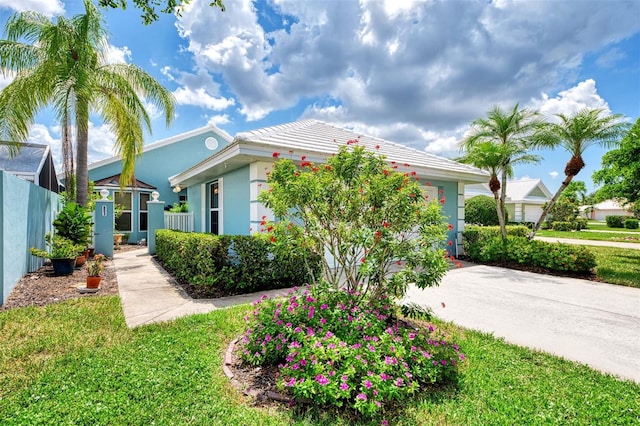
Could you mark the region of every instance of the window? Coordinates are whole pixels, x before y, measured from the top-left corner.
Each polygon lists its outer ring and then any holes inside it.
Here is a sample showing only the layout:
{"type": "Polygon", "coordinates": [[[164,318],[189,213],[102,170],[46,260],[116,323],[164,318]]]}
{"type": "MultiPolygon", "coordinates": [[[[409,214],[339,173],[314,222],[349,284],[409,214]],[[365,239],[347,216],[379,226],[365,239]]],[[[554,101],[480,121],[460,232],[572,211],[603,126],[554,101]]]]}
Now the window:
{"type": "Polygon", "coordinates": [[[219,235],[221,230],[221,204],[220,181],[215,181],[210,184],[210,232],[213,234],[219,235]]]}
{"type": "Polygon", "coordinates": [[[115,227],[116,231],[125,232],[132,232],[132,192],[114,192],[114,201],[116,212],[120,211],[121,213],[115,221],[115,227]]]}
{"type": "Polygon", "coordinates": [[[148,230],[148,209],[147,204],[150,200],[150,193],[139,193],[139,231],[143,232],[148,230]]]}

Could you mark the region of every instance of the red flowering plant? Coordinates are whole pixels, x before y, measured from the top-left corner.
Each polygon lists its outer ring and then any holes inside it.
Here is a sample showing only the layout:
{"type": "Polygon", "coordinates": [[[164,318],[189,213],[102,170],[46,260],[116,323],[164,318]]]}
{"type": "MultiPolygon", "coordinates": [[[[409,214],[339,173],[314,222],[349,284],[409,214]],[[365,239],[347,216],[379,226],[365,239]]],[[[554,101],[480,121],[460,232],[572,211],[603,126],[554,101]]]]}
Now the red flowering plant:
{"type": "MultiPolygon", "coordinates": [[[[259,200],[272,210],[281,223],[291,223],[298,227],[294,237],[304,239],[305,243],[324,259],[323,279],[336,289],[345,286],[348,291],[358,292],[362,298],[376,298],[384,295],[403,296],[409,283],[414,283],[421,288],[437,285],[449,267],[443,255],[447,226],[439,205],[426,200],[419,184],[406,173],[398,172],[388,165],[383,156],[366,150],[363,145],[352,144],[340,148],[338,154],[329,158],[326,165],[317,165],[304,160],[299,167],[288,158],[277,161],[267,180],[271,191],[260,193],[259,200]],[[404,267],[399,270],[396,266],[399,261],[404,267]],[[329,264],[332,258],[336,265],[329,264]]],[[[291,226],[273,227],[275,241],[290,239],[291,226]]]]}

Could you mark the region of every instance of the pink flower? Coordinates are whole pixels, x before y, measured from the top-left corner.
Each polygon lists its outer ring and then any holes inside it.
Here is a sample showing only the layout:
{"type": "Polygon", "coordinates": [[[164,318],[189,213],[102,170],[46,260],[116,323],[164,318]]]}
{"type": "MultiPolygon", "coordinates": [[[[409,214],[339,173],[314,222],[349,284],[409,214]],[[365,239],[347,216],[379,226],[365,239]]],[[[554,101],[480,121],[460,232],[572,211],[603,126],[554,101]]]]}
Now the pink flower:
{"type": "Polygon", "coordinates": [[[367,400],[367,398],[366,394],[362,393],[360,393],[356,396],[356,400],[357,399],[365,401],[367,400]]]}
{"type": "Polygon", "coordinates": [[[340,389],[345,391],[349,389],[349,386],[345,383],[343,382],[342,384],[341,382],[340,389]]]}
{"type": "Polygon", "coordinates": [[[371,382],[369,380],[365,380],[364,384],[367,389],[369,389],[373,386],[371,382]]]}
{"type": "Polygon", "coordinates": [[[315,379],[320,385],[324,386],[328,384],[329,383],[329,379],[324,376],[325,375],[320,374],[318,375],[317,375],[315,379]]]}
{"type": "Polygon", "coordinates": [[[313,306],[312,305],[309,309],[308,318],[311,319],[315,316],[314,315],[315,307],[313,306]]]}

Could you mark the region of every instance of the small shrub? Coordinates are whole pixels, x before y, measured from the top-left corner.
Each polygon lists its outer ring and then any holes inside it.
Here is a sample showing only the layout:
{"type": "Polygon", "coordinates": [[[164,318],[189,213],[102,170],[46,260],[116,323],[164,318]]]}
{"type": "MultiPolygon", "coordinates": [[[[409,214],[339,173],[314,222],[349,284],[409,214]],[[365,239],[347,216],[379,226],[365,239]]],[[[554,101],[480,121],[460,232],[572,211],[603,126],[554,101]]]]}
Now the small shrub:
{"type": "Polygon", "coordinates": [[[246,317],[248,328],[240,344],[242,360],[254,365],[277,364],[279,368],[278,387],[295,397],[308,399],[319,405],[348,406],[367,416],[372,416],[383,411],[385,407],[426,391],[431,386],[449,381],[456,376],[458,363],[465,358],[456,345],[448,342],[431,326],[421,329],[409,328],[396,320],[393,304],[384,298],[363,301],[360,294],[341,290],[331,290],[327,287],[314,286],[301,294],[291,293],[287,299],[263,299],[257,303],[253,315],[246,317]]]}
{"type": "Polygon", "coordinates": [[[605,218],[608,227],[615,228],[623,228],[624,226],[624,222],[626,218],[625,216],[616,216],[610,215],[605,218]]]}
{"type": "Polygon", "coordinates": [[[587,229],[588,227],[588,220],[585,218],[578,218],[576,219],[575,220],[576,228],[574,229],[578,230],[587,229]]]}
{"type": "Polygon", "coordinates": [[[595,255],[584,246],[571,245],[533,240],[523,237],[509,236],[505,244],[499,236],[485,242],[484,246],[480,249],[477,260],[487,263],[501,262],[503,261],[516,263],[522,265],[544,268],[551,271],[557,271],[581,273],[588,273],[596,266],[595,255]]]}
{"type": "Polygon", "coordinates": [[[555,221],[553,222],[552,223],[552,229],[555,231],[571,231],[576,229],[576,226],[574,222],[569,222],[555,221]]]}
{"type": "Polygon", "coordinates": [[[624,222],[624,227],[627,229],[638,229],[639,227],[639,220],[634,218],[627,218],[624,222]]]}
{"type": "MultiPolygon", "coordinates": [[[[472,260],[479,260],[480,252],[486,243],[490,240],[501,235],[500,229],[498,226],[486,227],[471,225],[467,225],[463,233],[465,254],[472,260]]],[[[506,227],[508,235],[515,236],[526,237],[530,231],[526,226],[520,225],[515,226],[508,226],[506,227]]]]}
{"type": "Polygon", "coordinates": [[[484,195],[480,195],[471,198],[465,201],[465,222],[469,224],[473,224],[487,226],[495,226],[499,225],[498,215],[496,208],[496,202],[494,198],[484,195]]]}

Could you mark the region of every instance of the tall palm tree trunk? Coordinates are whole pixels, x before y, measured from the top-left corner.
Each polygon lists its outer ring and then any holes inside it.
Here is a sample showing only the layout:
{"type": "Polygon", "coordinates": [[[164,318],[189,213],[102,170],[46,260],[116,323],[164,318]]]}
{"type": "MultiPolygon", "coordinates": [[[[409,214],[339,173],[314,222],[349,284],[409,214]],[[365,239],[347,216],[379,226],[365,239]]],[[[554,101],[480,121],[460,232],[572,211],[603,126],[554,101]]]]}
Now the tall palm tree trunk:
{"type": "Polygon", "coordinates": [[[529,240],[533,239],[544,221],[550,210],[555,204],[562,193],[565,189],[570,183],[575,176],[576,175],[568,175],[550,201],[546,205],[538,221],[529,236],[529,240]]]}
{"type": "Polygon", "coordinates": [[[503,241],[506,241],[507,237],[505,215],[505,202],[506,196],[507,174],[506,169],[503,169],[501,176],[501,186],[499,202],[497,199],[497,203],[499,206],[498,213],[498,217],[503,241]]]}
{"type": "Polygon", "coordinates": [[[76,179],[76,203],[82,206],[86,205],[88,197],[88,149],[89,105],[88,100],[84,99],[79,99],[77,104],[76,117],[77,134],[76,149],[76,164],[77,168],[76,179]]]}

